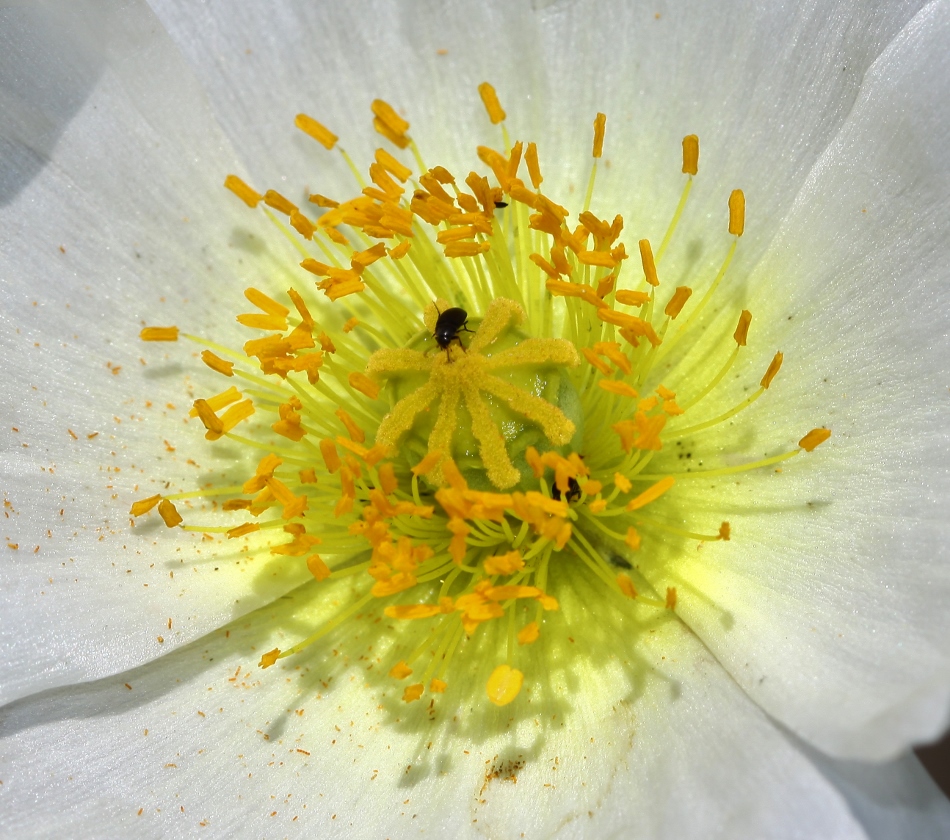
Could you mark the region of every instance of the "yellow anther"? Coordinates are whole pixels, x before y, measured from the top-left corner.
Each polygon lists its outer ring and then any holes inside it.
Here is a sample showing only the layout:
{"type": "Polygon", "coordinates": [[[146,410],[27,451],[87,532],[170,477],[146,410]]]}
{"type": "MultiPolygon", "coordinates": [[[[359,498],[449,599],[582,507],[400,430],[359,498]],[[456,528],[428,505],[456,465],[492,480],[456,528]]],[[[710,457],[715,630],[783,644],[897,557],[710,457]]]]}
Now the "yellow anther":
{"type": "Polygon", "coordinates": [[[632,484],[626,476],[619,472],[615,472],[613,479],[614,484],[620,491],[625,493],[630,491],[632,488],[632,484]]]}
{"type": "Polygon", "coordinates": [[[486,559],[483,564],[484,569],[486,574],[493,576],[498,575],[511,575],[525,567],[520,551],[513,551],[502,555],[493,556],[486,559]]]}
{"type": "Polygon", "coordinates": [[[608,268],[616,268],[617,262],[611,254],[607,252],[594,250],[582,250],[577,253],[577,258],[579,262],[585,265],[589,265],[608,268]]]}
{"type": "Polygon", "coordinates": [[[743,191],[738,189],[732,191],[728,202],[729,210],[729,225],[728,230],[730,234],[737,236],[741,236],[744,230],[745,212],[745,201],[743,191]]]}
{"type": "Polygon", "coordinates": [[[441,452],[437,451],[430,451],[423,459],[411,468],[414,475],[418,476],[427,474],[438,465],[442,458],[441,452]]]}
{"type": "Polygon", "coordinates": [[[267,190],[264,196],[264,200],[267,205],[280,212],[288,216],[295,212],[299,212],[297,206],[283,195],[274,190],[267,190]]]}
{"type": "Polygon", "coordinates": [[[162,499],[158,505],[158,512],[167,527],[172,528],[180,524],[183,520],[173,503],[167,499],[162,499]]]}
{"type": "Polygon", "coordinates": [[[599,387],[608,392],[622,396],[636,399],[639,395],[637,391],[630,385],[622,381],[601,379],[598,383],[599,387]]]}
{"type": "Polygon", "coordinates": [[[393,132],[399,134],[404,134],[410,126],[409,122],[398,115],[391,105],[380,99],[376,99],[371,104],[371,109],[374,115],[386,125],[393,132]]]}
{"type": "Polygon", "coordinates": [[[506,664],[497,666],[492,673],[486,685],[487,694],[491,702],[498,706],[505,706],[514,700],[520,692],[523,682],[523,673],[506,664]]]}
{"type": "Polygon", "coordinates": [[[461,241],[447,243],[444,249],[444,255],[451,258],[464,257],[473,257],[487,252],[491,248],[490,243],[486,242],[478,242],[461,241]]]}
{"type": "Polygon", "coordinates": [[[592,153],[593,158],[598,159],[602,157],[605,134],[606,116],[604,113],[597,113],[593,125],[594,133],[592,153]]]}
{"type": "Polygon", "coordinates": [[[259,524],[255,523],[245,523],[228,530],[227,535],[228,539],[238,538],[247,534],[260,530],[259,524]]]}
{"type": "Polygon", "coordinates": [[[429,689],[430,693],[442,694],[447,690],[447,683],[441,679],[433,678],[430,682],[429,689]]]}
{"type": "Polygon", "coordinates": [[[400,259],[407,254],[411,246],[411,241],[406,240],[395,247],[387,250],[388,255],[394,260],[400,259]]]}
{"type": "Polygon", "coordinates": [[[734,335],[734,339],[738,346],[746,346],[748,331],[752,318],[751,312],[747,310],[742,310],[734,335]]]}
{"type": "Polygon", "coordinates": [[[320,194],[311,194],[309,197],[309,201],[320,207],[329,208],[335,208],[339,206],[339,202],[329,198],[320,194]]]}
{"type": "Polygon", "coordinates": [[[531,644],[539,638],[540,634],[540,628],[536,621],[531,621],[518,632],[517,637],[518,644],[522,646],[531,644]]]}
{"type": "Polygon", "coordinates": [[[398,663],[392,667],[389,672],[389,677],[399,680],[405,679],[413,673],[412,669],[407,665],[405,661],[401,660],[398,663]]]}
{"type": "Polygon", "coordinates": [[[248,207],[255,208],[263,197],[238,177],[229,173],[224,182],[224,186],[240,198],[248,207]]]}
{"type": "Polygon", "coordinates": [[[650,299],[650,294],[645,292],[625,290],[621,290],[616,293],[615,299],[618,303],[630,306],[640,307],[646,304],[650,299]]]}
{"type": "Polygon", "coordinates": [[[384,149],[377,149],[375,155],[376,162],[382,166],[396,178],[403,183],[407,181],[412,172],[410,168],[405,166],[392,155],[384,149]]]}
{"type": "Polygon", "coordinates": [[[267,668],[275,664],[280,656],[281,651],[278,647],[264,654],[263,654],[259,662],[259,667],[263,668],[267,668]]]}
{"type": "Polygon", "coordinates": [[[501,106],[494,88],[489,82],[483,82],[478,87],[478,92],[492,124],[498,124],[505,120],[506,114],[501,106]]]}
{"type": "Polygon", "coordinates": [[[163,498],[159,493],[155,495],[135,502],[131,505],[130,515],[134,517],[138,517],[152,510],[163,498]]]}
{"type": "Polygon", "coordinates": [[[652,248],[648,239],[643,239],[638,242],[644,275],[647,283],[654,287],[658,286],[659,284],[652,248]]]}
{"type": "Polygon", "coordinates": [[[338,137],[320,123],[306,114],[301,113],[295,116],[295,126],[299,129],[324,146],[328,150],[332,149],[338,140],[338,137]]]}
{"type": "Polygon", "coordinates": [[[673,319],[679,315],[692,293],[691,288],[685,286],[677,287],[673,295],[664,310],[666,315],[673,319]]]}
{"type": "Polygon", "coordinates": [[[725,521],[721,523],[718,536],[720,540],[725,541],[729,541],[731,537],[731,527],[729,522],[725,521]]]}
{"type": "Polygon", "coordinates": [[[807,433],[798,443],[799,447],[807,452],[811,452],[819,445],[831,437],[831,430],[823,428],[816,428],[807,433]]]}
{"type": "Polygon", "coordinates": [[[194,401],[193,410],[206,428],[209,434],[213,433],[219,435],[223,432],[223,424],[221,420],[206,400],[202,399],[198,399],[194,401]]]}
{"type": "Polygon", "coordinates": [[[247,300],[267,314],[283,317],[286,317],[290,311],[287,307],[281,304],[265,294],[252,287],[245,288],[244,294],[247,300]]]}
{"type": "Polygon", "coordinates": [[[675,587],[667,587],[666,591],[665,606],[667,609],[671,610],[675,609],[677,602],[677,591],[675,587]]]}
{"type": "Polygon", "coordinates": [[[651,503],[656,500],[670,489],[675,484],[675,480],[673,476],[668,476],[660,480],[644,491],[628,503],[625,509],[628,511],[635,511],[651,503]]]}
{"type": "Polygon", "coordinates": [[[402,698],[404,702],[412,702],[420,699],[424,691],[424,686],[422,683],[409,686],[405,689],[402,698]]]}
{"type": "Polygon", "coordinates": [[[581,350],[582,353],[590,364],[597,368],[602,373],[606,376],[609,376],[612,372],[610,366],[604,361],[589,347],[582,347],[581,350]]]}
{"type": "Polygon", "coordinates": [[[530,141],[525,148],[524,159],[532,185],[535,190],[539,189],[543,180],[540,170],[536,143],[530,141]]]}
{"type": "Polygon", "coordinates": [[[762,388],[768,389],[772,381],[779,371],[783,361],[783,355],[781,352],[777,352],[774,356],[765,374],[760,382],[762,388]]]}
{"type": "Polygon", "coordinates": [[[641,537],[635,528],[631,526],[627,530],[624,541],[627,546],[632,550],[635,551],[639,550],[641,543],[641,537]]]}
{"type": "Polygon", "coordinates": [[[351,417],[342,407],[335,412],[336,416],[341,420],[352,440],[358,443],[363,443],[365,440],[365,434],[356,424],[351,417]]]}
{"type": "Polygon", "coordinates": [[[179,333],[178,327],[172,326],[170,327],[146,327],[141,330],[140,335],[140,339],[144,341],[177,341],[179,333]]]}
{"type": "Polygon", "coordinates": [[[331,571],[327,565],[318,554],[313,554],[307,560],[307,567],[314,578],[318,581],[322,581],[330,577],[331,571]]]}
{"type": "Polygon", "coordinates": [[[234,376],[233,371],[234,363],[221,358],[209,350],[204,350],[201,354],[202,361],[209,367],[217,372],[229,377],[234,376]]]}
{"type": "Polygon", "coordinates": [[[378,397],[380,390],[380,385],[362,373],[358,372],[353,372],[349,374],[348,380],[351,387],[367,396],[373,401],[378,397]]]}
{"type": "Polygon", "coordinates": [[[631,599],[636,599],[638,594],[636,589],[631,579],[626,573],[621,572],[616,575],[616,582],[622,594],[631,599]]]}
{"type": "Polygon", "coordinates": [[[340,467],[341,462],[335,444],[330,439],[322,439],[319,444],[320,449],[326,468],[332,474],[336,472],[340,467]]]}
{"type": "Polygon", "coordinates": [[[698,173],[699,147],[699,139],[697,135],[688,135],[683,138],[682,144],[683,150],[683,158],[682,173],[694,176],[698,173]]]}

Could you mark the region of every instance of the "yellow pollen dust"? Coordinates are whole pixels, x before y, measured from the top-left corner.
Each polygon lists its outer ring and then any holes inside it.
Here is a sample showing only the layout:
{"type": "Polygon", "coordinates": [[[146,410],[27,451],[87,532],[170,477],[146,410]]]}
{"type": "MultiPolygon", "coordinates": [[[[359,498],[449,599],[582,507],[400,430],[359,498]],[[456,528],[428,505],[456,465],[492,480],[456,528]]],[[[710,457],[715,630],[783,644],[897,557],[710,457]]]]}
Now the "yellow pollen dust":
{"type": "Polygon", "coordinates": [[[677,285],[676,269],[665,260],[698,175],[699,139],[683,137],[682,191],[667,229],[629,236],[641,258],[630,266],[623,232],[631,221],[616,213],[600,217],[596,181],[607,138],[605,114],[594,116],[589,179],[580,203],[544,192],[538,144],[510,138],[498,93],[487,81],[477,89],[487,115],[468,173],[427,165],[399,109],[380,99],[371,104],[373,128],[384,140],[362,172],[329,128],[303,113],[293,123],[355,183],[336,195],[310,194],[302,207],[276,190],[258,191],[233,174],[223,185],[292,243],[300,266],[290,287],[249,287],[233,311],[247,339],[235,348],[167,326],[145,326],[142,341],[189,341],[200,347],[200,362],[229,381],[221,391],[194,398],[188,417],[207,439],[254,453],[253,465],[231,483],[149,495],[131,504],[133,519],[155,510],[166,526],[234,542],[240,552],[305,570],[317,589],[347,578],[347,598],[332,597],[338,612],[293,645],[262,654],[262,669],[315,645],[349,621],[386,636],[384,673],[407,704],[429,695],[457,705],[476,697],[499,706],[532,700],[532,656],[544,657],[548,636],[565,633],[558,594],[581,576],[597,584],[606,609],[671,611],[694,590],[652,585],[662,571],[656,545],[742,544],[728,522],[698,512],[696,530],[675,507],[682,484],[696,477],[713,486],[718,478],[778,464],[825,442],[832,432],[818,427],[778,454],[736,466],[722,460],[716,434],[774,386],[784,355],[749,344],[752,314],[718,298],[745,227],[745,196],[735,189],[710,246],[722,255],[718,273],[677,285]],[[757,389],[730,397],[736,377],[757,378],[738,363],[749,353],[773,355],[757,389]],[[468,655],[488,659],[488,681],[472,690],[468,655]],[[705,362],[679,364],[695,347],[705,362]],[[175,502],[189,501],[187,524],[175,502]],[[711,394],[727,394],[715,410],[711,394]]]}

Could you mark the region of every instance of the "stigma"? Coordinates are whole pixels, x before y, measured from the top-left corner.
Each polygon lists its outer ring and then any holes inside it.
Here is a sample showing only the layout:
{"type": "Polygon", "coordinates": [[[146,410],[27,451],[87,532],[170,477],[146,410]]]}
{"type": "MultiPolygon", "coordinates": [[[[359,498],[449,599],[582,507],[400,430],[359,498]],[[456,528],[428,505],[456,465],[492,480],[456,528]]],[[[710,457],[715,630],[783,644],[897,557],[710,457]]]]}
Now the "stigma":
{"type": "Polygon", "coordinates": [[[261,668],[301,652],[342,624],[382,615],[412,641],[386,669],[407,703],[450,692],[454,676],[472,671],[468,658],[487,659],[491,670],[481,697],[498,706],[511,704],[532,684],[524,650],[559,632],[558,567],[580,569],[606,601],[675,612],[680,596],[675,588],[654,592],[640,569],[650,543],[738,540],[729,523],[698,513],[694,524],[670,513],[680,482],[772,468],[825,442],[832,432],[820,427],[766,458],[742,458],[738,465],[703,467],[702,452],[716,453],[718,433],[773,388],[784,358],[775,351],[755,390],[722,405],[731,371],[739,368],[754,333],[750,310],[730,311],[720,298],[747,222],[744,192],[737,188],[722,200],[719,268],[695,294],[663,264],[699,172],[699,137],[682,138],[681,194],[661,241],[635,236],[628,254],[622,214],[602,218],[590,210],[605,149],[607,116],[594,116],[588,185],[580,208],[543,190],[542,162],[535,142],[510,139],[505,111],[494,88],[486,82],[477,89],[486,113],[485,144],[473,143],[473,169],[466,173],[426,164],[405,117],[382,99],[372,103],[372,126],[383,140],[364,177],[333,131],[306,114],[296,116],[295,126],[316,143],[315,154],[339,154],[356,180],[350,194],[308,194],[297,202],[269,188],[260,192],[232,173],[223,186],[293,242],[301,257],[294,285],[279,294],[246,288],[248,311],[234,314],[248,336],[242,347],[225,347],[210,337],[181,333],[176,326],[147,326],[142,341],[193,341],[205,365],[228,382],[220,391],[195,400],[190,413],[212,443],[223,440],[257,453],[255,469],[239,485],[149,496],[132,504],[133,518],[156,512],[167,526],[237,539],[262,529],[280,537],[269,553],[305,568],[319,586],[345,577],[358,582],[335,616],[292,645],[263,654],[261,668]],[[222,498],[228,522],[186,522],[175,503],[204,495],[222,498]],[[703,365],[678,365],[713,323],[720,336],[703,365]]]}

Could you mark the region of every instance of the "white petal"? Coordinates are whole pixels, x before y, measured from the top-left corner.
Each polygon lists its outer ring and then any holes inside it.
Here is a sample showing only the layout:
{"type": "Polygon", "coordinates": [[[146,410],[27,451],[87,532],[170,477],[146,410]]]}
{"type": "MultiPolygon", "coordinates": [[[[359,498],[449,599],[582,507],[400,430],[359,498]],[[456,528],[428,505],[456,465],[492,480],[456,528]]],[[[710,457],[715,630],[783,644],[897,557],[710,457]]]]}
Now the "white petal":
{"type": "MultiPolygon", "coordinates": [[[[372,616],[335,634],[307,653],[262,673],[253,666],[261,652],[305,630],[342,588],[327,590],[322,608],[307,604],[312,585],[204,640],[121,676],[23,699],[0,713],[5,762],[1,827],[8,832],[103,834],[234,836],[278,835],[335,837],[484,836],[675,838],[867,837],[826,774],[775,728],[685,629],[667,614],[652,622],[644,607],[635,616],[604,603],[599,626],[569,642],[562,635],[540,660],[548,668],[528,673],[524,696],[502,711],[486,710],[483,697],[449,692],[438,699],[433,720],[422,702],[407,707],[397,699],[402,690],[385,676],[387,658],[377,647],[364,659],[372,639],[372,616]]],[[[567,623],[586,619],[590,605],[573,600],[603,595],[580,584],[561,601],[567,623]]],[[[923,827],[949,826],[947,808],[932,803],[923,827]]]]}
{"type": "MultiPolygon", "coordinates": [[[[682,136],[697,132],[702,140],[701,180],[709,189],[695,192],[690,214],[725,230],[728,189],[746,186],[759,226],[758,239],[750,236],[741,260],[754,265],[818,156],[850,110],[867,67],[922,4],[888,2],[870,12],[863,4],[844,2],[809,7],[746,2],[678,3],[659,14],[653,4],[623,2],[491,3],[362,3],[302,5],[289,1],[261,6],[223,2],[197,5],[177,0],[152,0],[156,12],[201,78],[225,133],[263,182],[274,183],[312,167],[311,150],[285,128],[298,108],[329,124],[361,161],[381,139],[367,132],[370,101],[381,96],[403,111],[426,160],[463,173],[472,167],[476,143],[500,144],[499,132],[490,130],[474,88],[486,79],[497,87],[513,136],[538,142],[546,185],[562,202],[579,201],[587,178],[593,119],[598,109],[608,114],[607,171],[592,209],[625,215],[628,230],[649,238],[661,236],[678,197],[682,136]]],[[[673,251],[669,265],[678,271],[687,257],[673,251]]]]}
{"type": "Polygon", "coordinates": [[[212,560],[206,543],[142,520],[134,531],[126,515],[131,502],[166,488],[192,490],[207,472],[223,469],[228,461],[200,446],[201,430],[183,423],[196,387],[210,394],[226,388],[196,361],[188,344],[145,345],[136,337],[141,324],[177,324],[185,330],[229,336],[244,285],[260,283],[269,256],[249,252],[239,232],[248,210],[220,186],[226,173],[237,167],[192,77],[150,13],[130,5],[113,14],[48,16],[25,7],[5,11],[31,65],[3,64],[3,91],[18,107],[5,113],[4,137],[18,170],[10,175],[0,214],[0,271],[5,283],[0,320],[0,354],[5,362],[0,401],[4,511],[0,598],[0,656],[6,665],[0,696],[7,699],[41,688],[114,673],[197,637],[295,586],[303,579],[294,569],[273,569],[266,554],[253,566],[230,545],[212,560]],[[20,87],[21,70],[39,86],[68,91],[50,100],[20,87]],[[178,450],[166,451],[163,438],[178,450]]]}
{"type": "Polygon", "coordinates": [[[950,5],[937,2],[922,12],[873,67],[853,114],[815,168],[767,256],[750,281],[749,307],[763,325],[755,343],[761,371],[775,348],[785,350],[786,364],[769,393],[735,427],[745,450],[761,456],[770,447],[789,446],[812,426],[829,425],[835,434],[827,444],[785,466],[781,476],[763,472],[716,485],[714,493],[684,490],[684,506],[732,521],[733,542],[688,553],[674,575],[690,581],[698,597],[683,593],[680,611],[749,694],[767,710],[816,745],[841,756],[879,759],[895,755],[909,744],[931,739],[945,727],[950,699],[950,566],[948,562],[950,475],[947,465],[950,419],[950,287],[948,283],[950,171],[944,151],[950,138],[950,111],[944,89],[950,73],[950,5]]]}

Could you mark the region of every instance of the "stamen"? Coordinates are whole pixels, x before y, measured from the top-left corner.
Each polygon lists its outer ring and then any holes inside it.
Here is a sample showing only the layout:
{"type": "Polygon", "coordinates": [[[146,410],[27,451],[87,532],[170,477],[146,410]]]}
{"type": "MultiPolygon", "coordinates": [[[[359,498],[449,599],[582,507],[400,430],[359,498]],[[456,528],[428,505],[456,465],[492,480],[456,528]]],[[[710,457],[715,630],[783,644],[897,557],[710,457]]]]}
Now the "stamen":
{"type": "Polygon", "coordinates": [[[296,115],[295,120],[295,126],[325,147],[328,150],[332,150],[339,138],[323,125],[306,114],[301,113],[296,115]]]}
{"type": "MultiPolygon", "coordinates": [[[[274,298],[253,287],[244,292],[255,311],[235,315],[240,324],[260,332],[233,350],[194,335],[203,364],[242,385],[195,400],[190,415],[198,418],[211,441],[228,435],[231,445],[257,453],[257,467],[239,483],[150,496],[131,503],[131,517],[157,510],[167,526],[237,539],[261,531],[282,537],[269,552],[320,580],[350,578],[358,593],[301,642],[262,655],[264,669],[323,638],[342,623],[386,615],[373,632],[388,633],[394,622],[418,622],[404,659],[384,665],[392,679],[416,681],[401,692],[405,703],[445,692],[454,657],[490,655],[498,663],[484,687],[490,702],[502,707],[517,700],[526,676],[513,666],[523,646],[539,643],[542,628],[564,632],[555,615],[542,624],[542,614],[559,609],[558,591],[547,591],[551,565],[569,563],[608,590],[649,609],[676,609],[677,589],[669,586],[664,596],[632,578],[631,551],[662,563],[658,539],[730,541],[730,523],[682,523],[680,512],[670,515],[665,495],[679,480],[715,478],[776,465],[827,440],[831,431],[813,428],[794,450],[731,467],[695,470],[691,452],[722,445],[700,434],[733,418],[769,389],[783,361],[777,352],[756,391],[718,417],[681,427],[679,418],[726,380],[747,340],[752,315],[744,309],[715,377],[697,384],[689,350],[670,356],[680,342],[709,338],[699,349],[716,354],[723,305],[709,306],[726,275],[744,227],[744,196],[738,189],[729,197],[731,241],[720,269],[683,322],[670,329],[691,298],[691,287],[678,285],[660,313],[658,266],[679,224],[699,164],[698,137],[683,137],[683,191],[655,258],[650,240],[637,239],[645,286],[622,289],[624,218],[589,211],[605,139],[605,114],[594,119],[590,177],[581,208],[567,208],[543,192],[537,144],[510,141],[496,90],[486,81],[478,90],[491,124],[501,125],[502,150],[471,144],[490,172],[457,177],[443,166],[425,167],[406,120],[382,99],[371,103],[375,130],[413,155],[415,170],[384,149],[377,149],[365,176],[326,126],[301,113],[295,126],[329,149],[337,148],[359,184],[348,196],[309,195],[309,203],[323,210],[312,219],[277,190],[259,194],[233,174],[224,185],[251,208],[265,201],[264,215],[291,242],[311,280],[274,298]],[[173,502],[192,499],[248,518],[237,525],[185,524],[173,502]],[[499,618],[497,642],[467,640],[499,618]],[[242,436],[233,429],[259,409],[264,417],[242,436]],[[669,446],[670,441],[690,436],[690,451],[669,446]],[[523,159],[531,189],[519,178],[523,159]]],[[[144,327],[144,341],[175,341],[176,327],[144,327]]],[[[546,648],[539,645],[525,661],[544,663],[546,648]]]]}
{"type": "Polygon", "coordinates": [[[654,287],[658,286],[659,284],[655,263],[650,243],[647,239],[643,239],[638,242],[645,279],[648,284],[654,287]]]}
{"type": "Polygon", "coordinates": [[[593,158],[598,159],[602,157],[605,136],[606,116],[604,113],[598,113],[595,118],[593,125],[594,129],[594,135],[592,153],[593,158]]]}
{"type": "Polygon", "coordinates": [[[140,335],[140,339],[144,341],[178,341],[179,331],[178,327],[173,326],[171,327],[146,327],[141,330],[140,335]]]}
{"type": "Polygon", "coordinates": [[[738,237],[742,235],[744,231],[745,213],[745,201],[743,191],[738,189],[732,191],[729,200],[729,233],[738,237]]]}
{"type": "Polygon", "coordinates": [[[683,159],[682,172],[693,176],[697,175],[698,171],[699,147],[699,139],[697,135],[688,135],[683,138],[682,144],[683,150],[683,159]]]}
{"type": "Polygon", "coordinates": [[[496,125],[505,120],[506,114],[501,106],[494,88],[489,82],[484,82],[478,86],[478,91],[491,122],[496,125]]]}
{"type": "Polygon", "coordinates": [[[816,447],[831,437],[831,430],[823,428],[817,428],[812,430],[801,439],[798,444],[804,451],[809,452],[813,451],[816,447]]]}
{"type": "Polygon", "coordinates": [[[238,177],[229,173],[224,182],[224,186],[231,191],[246,204],[251,208],[255,208],[262,199],[262,196],[254,190],[238,177]]]}

